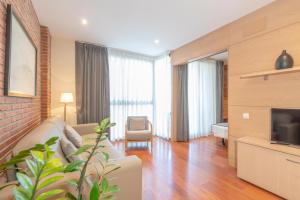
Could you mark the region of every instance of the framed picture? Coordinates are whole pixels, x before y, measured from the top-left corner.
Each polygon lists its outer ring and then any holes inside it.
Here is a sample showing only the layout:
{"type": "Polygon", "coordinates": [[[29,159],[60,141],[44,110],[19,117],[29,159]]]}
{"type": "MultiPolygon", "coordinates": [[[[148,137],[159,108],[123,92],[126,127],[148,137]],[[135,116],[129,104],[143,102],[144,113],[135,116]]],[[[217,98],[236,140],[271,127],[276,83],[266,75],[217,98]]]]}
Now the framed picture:
{"type": "Polygon", "coordinates": [[[5,95],[9,96],[28,97],[32,97],[36,96],[36,85],[37,63],[37,49],[29,35],[26,31],[24,27],[21,22],[15,14],[10,4],[7,7],[6,41],[5,72],[5,95]]]}

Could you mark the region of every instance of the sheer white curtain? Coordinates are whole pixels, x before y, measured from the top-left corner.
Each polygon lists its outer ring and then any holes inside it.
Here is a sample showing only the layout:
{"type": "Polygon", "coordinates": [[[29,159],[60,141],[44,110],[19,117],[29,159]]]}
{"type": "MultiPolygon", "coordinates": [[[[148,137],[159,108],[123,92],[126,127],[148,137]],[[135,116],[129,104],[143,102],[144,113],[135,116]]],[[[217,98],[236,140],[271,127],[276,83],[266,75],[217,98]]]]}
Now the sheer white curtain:
{"type": "Polygon", "coordinates": [[[115,140],[124,139],[127,116],[135,115],[144,116],[148,116],[149,120],[153,121],[153,77],[154,73],[153,66],[153,58],[129,52],[113,49],[109,49],[108,58],[109,56],[110,84],[110,105],[111,121],[116,123],[116,126],[111,129],[111,140],[115,140]]]}
{"type": "Polygon", "coordinates": [[[169,55],[165,55],[157,58],[154,63],[154,134],[161,137],[166,139],[170,139],[171,135],[171,66],[170,59],[169,55]]]}
{"type": "Polygon", "coordinates": [[[217,104],[216,95],[216,62],[211,60],[202,60],[189,63],[188,68],[188,86],[189,120],[189,136],[191,139],[203,136],[208,136],[211,132],[211,125],[216,123],[216,102],[217,104]]]}

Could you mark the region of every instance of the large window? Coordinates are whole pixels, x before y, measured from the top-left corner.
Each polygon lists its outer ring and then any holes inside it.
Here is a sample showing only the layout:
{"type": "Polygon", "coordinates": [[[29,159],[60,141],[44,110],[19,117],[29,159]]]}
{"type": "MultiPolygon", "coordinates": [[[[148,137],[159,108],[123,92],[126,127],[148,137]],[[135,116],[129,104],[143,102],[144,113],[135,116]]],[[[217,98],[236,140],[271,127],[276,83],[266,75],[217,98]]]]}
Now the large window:
{"type": "Polygon", "coordinates": [[[117,140],[124,138],[125,127],[127,116],[147,116],[150,121],[153,121],[153,62],[152,58],[141,55],[128,52],[111,49],[109,51],[110,88],[110,104],[111,120],[117,124],[111,131],[111,140],[117,140]]]}
{"type": "Polygon", "coordinates": [[[170,123],[171,101],[171,68],[169,55],[156,58],[119,50],[110,49],[108,54],[109,58],[110,82],[110,110],[111,120],[117,124],[111,131],[111,140],[117,140],[124,139],[126,121],[128,116],[147,116],[149,120],[153,123],[154,130],[154,134],[166,138],[170,138],[170,123]]]}

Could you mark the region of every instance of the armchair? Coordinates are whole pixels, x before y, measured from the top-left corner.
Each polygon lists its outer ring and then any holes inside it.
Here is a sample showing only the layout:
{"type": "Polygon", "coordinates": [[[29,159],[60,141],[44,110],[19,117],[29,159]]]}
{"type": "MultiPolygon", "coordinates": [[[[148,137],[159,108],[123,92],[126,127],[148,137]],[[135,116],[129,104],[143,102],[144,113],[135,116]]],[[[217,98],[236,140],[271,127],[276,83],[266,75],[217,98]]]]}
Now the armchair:
{"type": "Polygon", "coordinates": [[[140,116],[129,116],[127,119],[127,123],[125,126],[125,150],[127,150],[128,146],[128,142],[150,142],[151,144],[151,150],[152,152],[153,136],[153,130],[152,123],[146,118],[148,117],[140,116]]]}

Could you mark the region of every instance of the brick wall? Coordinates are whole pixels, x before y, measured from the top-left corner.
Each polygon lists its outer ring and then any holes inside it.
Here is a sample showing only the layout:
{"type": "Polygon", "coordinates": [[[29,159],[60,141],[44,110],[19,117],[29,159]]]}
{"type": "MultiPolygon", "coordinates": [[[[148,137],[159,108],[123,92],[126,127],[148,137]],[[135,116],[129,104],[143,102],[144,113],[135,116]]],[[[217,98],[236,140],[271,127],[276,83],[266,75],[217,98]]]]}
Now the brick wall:
{"type": "Polygon", "coordinates": [[[0,159],[6,156],[6,155],[19,139],[40,123],[41,119],[41,99],[40,64],[40,25],[32,4],[30,0],[0,0],[0,159]],[[37,48],[38,52],[37,75],[37,96],[33,98],[20,98],[4,96],[4,70],[5,56],[6,10],[6,5],[11,3],[14,10],[21,20],[37,48]]]}
{"type": "Polygon", "coordinates": [[[44,26],[41,26],[41,47],[40,45],[41,51],[41,55],[40,53],[41,59],[41,119],[43,120],[49,117],[51,112],[50,108],[51,102],[51,66],[51,47],[51,36],[48,28],[44,26]]]}

